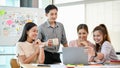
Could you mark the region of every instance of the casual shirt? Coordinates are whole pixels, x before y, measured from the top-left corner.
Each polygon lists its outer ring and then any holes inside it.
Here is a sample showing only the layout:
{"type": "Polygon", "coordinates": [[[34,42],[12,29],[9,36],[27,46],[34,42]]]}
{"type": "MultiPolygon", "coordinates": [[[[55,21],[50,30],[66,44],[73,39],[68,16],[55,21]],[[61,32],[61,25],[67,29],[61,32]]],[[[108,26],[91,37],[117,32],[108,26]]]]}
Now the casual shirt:
{"type": "MultiPolygon", "coordinates": [[[[17,56],[24,55],[26,56],[26,58],[30,56],[35,52],[35,48],[32,43],[30,43],[26,41],[27,42],[18,42],[16,45],[16,51],[17,53],[16,54],[17,56]]],[[[34,63],[36,62],[36,59],[35,57],[35,61],[31,62],[34,63]]],[[[18,60],[19,60],[19,59],[18,58],[18,60]]]]}
{"type": "Polygon", "coordinates": [[[55,27],[51,27],[49,22],[47,20],[46,22],[40,25],[39,27],[39,31],[37,32],[39,32],[38,35],[38,40],[39,38],[42,42],[46,42],[49,38],[50,39],[58,38],[59,42],[59,45],[57,46],[45,46],[45,48],[43,48],[47,51],[52,52],[57,52],[59,49],[60,43],[65,44],[67,43],[66,36],[63,24],[58,22],[55,22],[56,26],[55,24],[55,27]]]}
{"type": "Polygon", "coordinates": [[[113,47],[110,42],[106,41],[102,44],[101,51],[98,51],[104,54],[104,60],[118,60],[116,53],[113,47]]]}
{"type": "MultiPolygon", "coordinates": [[[[78,42],[78,40],[73,40],[69,42],[69,47],[79,47],[78,42]]],[[[88,46],[94,47],[94,44],[89,41],[86,42],[88,42],[88,46]]],[[[82,46],[84,45],[79,45],[82,46]]]]}

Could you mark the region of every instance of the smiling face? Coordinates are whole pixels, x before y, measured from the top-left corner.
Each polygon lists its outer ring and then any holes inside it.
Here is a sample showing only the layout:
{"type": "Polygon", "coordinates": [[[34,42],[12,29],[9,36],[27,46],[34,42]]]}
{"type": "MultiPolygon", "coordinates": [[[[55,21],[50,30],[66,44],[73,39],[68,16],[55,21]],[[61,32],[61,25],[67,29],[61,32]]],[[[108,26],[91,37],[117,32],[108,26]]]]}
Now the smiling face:
{"type": "Polygon", "coordinates": [[[55,9],[53,9],[49,11],[50,12],[45,15],[47,16],[49,21],[51,22],[55,22],[55,21],[57,17],[57,12],[59,12],[55,9]]]}
{"type": "Polygon", "coordinates": [[[97,30],[93,32],[93,38],[95,42],[95,43],[100,44],[102,44],[104,38],[102,32],[99,30],[97,30]]]}
{"type": "Polygon", "coordinates": [[[27,30],[27,39],[31,41],[36,39],[38,34],[38,30],[37,26],[32,27],[28,32],[27,30]]]}
{"type": "Polygon", "coordinates": [[[84,29],[79,29],[78,33],[78,37],[80,41],[86,41],[87,40],[87,36],[88,34],[86,30],[84,29]]]}

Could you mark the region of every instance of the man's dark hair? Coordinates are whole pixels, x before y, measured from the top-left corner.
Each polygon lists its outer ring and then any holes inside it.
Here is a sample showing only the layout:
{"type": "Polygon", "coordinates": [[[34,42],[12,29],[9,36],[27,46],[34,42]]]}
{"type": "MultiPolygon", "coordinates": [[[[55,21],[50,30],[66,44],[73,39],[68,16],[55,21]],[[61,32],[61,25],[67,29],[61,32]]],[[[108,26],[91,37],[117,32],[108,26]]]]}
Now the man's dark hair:
{"type": "Polygon", "coordinates": [[[58,9],[55,5],[51,4],[53,5],[49,5],[45,8],[45,12],[46,14],[49,13],[50,10],[55,9],[58,11],[58,9]]]}

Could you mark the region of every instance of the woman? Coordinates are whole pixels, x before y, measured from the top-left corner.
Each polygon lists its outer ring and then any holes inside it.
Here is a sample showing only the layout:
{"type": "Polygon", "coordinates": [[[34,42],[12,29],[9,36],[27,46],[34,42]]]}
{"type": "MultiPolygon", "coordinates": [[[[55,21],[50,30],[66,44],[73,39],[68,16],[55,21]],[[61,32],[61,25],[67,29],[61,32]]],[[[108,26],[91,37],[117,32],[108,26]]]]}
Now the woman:
{"type": "Polygon", "coordinates": [[[78,35],[78,39],[70,41],[69,43],[69,47],[86,47],[87,49],[88,54],[89,58],[88,59],[90,61],[92,60],[90,59],[89,59],[90,58],[92,54],[95,54],[91,51],[93,50],[94,52],[94,44],[93,44],[89,41],[87,40],[88,32],[89,34],[88,29],[88,28],[86,24],[80,24],[79,26],[78,24],[77,31],[78,35]],[[91,52],[92,52],[92,53],[91,54],[91,52]]]}
{"type": "Polygon", "coordinates": [[[94,28],[93,33],[93,38],[96,44],[95,51],[96,49],[96,53],[95,56],[93,60],[97,62],[103,62],[113,60],[118,60],[117,55],[116,57],[116,53],[112,45],[111,44],[107,29],[105,25],[104,24],[100,24],[100,25],[94,28]]]}
{"type": "Polygon", "coordinates": [[[18,42],[16,46],[17,50],[16,48],[17,52],[17,54],[16,54],[18,58],[18,61],[23,64],[36,63],[44,63],[44,48],[41,46],[43,46],[41,42],[39,41],[41,40],[36,40],[37,34],[38,36],[38,32],[37,25],[35,23],[29,22],[30,23],[26,23],[23,30],[22,35],[18,42]]]}
{"type": "Polygon", "coordinates": [[[87,40],[88,32],[89,34],[88,29],[88,28],[86,24],[81,24],[79,25],[78,25],[77,29],[78,39],[70,41],[69,44],[70,47],[76,47],[89,46],[93,47],[95,45],[93,44],[89,41],[87,40]]]}

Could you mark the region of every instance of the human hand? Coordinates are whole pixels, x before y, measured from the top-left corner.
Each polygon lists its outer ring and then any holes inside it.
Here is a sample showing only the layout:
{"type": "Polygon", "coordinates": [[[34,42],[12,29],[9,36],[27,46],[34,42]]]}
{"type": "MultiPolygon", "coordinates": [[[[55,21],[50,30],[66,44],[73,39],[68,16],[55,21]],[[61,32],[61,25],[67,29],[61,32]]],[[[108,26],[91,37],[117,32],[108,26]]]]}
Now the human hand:
{"type": "Polygon", "coordinates": [[[88,42],[86,41],[82,41],[78,43],[81,45],[79,46],[88,46],[88,42]]]}
{"type": "Polygon", "coordinates": [[[35,39],[34,45],[37,49],[41,43],[41,42],[38,38],[36,41],[35,39]]]}
{"type": "Polygon", "coordinates": [[[53,42],[52,39],[48,39],[47,43],[46,41],[46,46],[52,46],[53,42]]]}
{"type": "Polygon", "coordinates": [[[95,56],[95,51],[93,47],[89,46],[85,46],[85,52],[90,56],[95,56]]]}
{"type": "Polygon", "coordinates": [[[46,41],[46,46],[55,46],[59,45],[59,41],[58,38],[54,38],[52,39],[48,39],[47,43],[46,41]]]}

